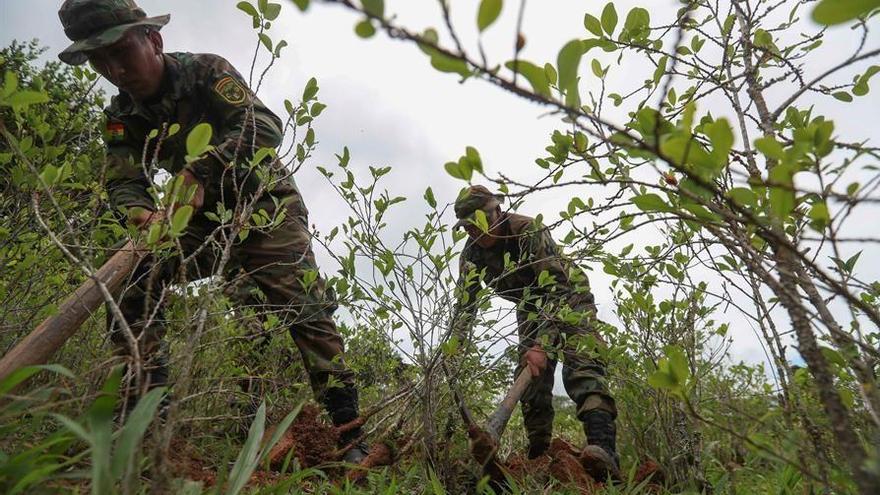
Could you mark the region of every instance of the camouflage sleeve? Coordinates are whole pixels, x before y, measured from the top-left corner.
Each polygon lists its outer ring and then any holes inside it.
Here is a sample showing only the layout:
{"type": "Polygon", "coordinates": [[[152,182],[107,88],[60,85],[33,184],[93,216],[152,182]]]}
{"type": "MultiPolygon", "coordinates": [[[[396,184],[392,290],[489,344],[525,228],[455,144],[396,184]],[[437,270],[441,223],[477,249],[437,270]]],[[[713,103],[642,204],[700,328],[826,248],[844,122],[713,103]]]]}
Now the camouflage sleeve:
{"type": "Polygon", "coordinates": [[[141,165],[142,143],[137,141],[123,121],[119,120],[108,114],[105,135],[107,146],[106,154],[107,164],[105,184],[108,192],[110,204],[115,212],[134,207],[140,207],[150,210],[155,210],[154,202],[147,190],[150,184],[141,165]]]}
{"type": "Polygon", "coordinates": [[[538,331],[538,337],[546,335],[550,342],[555,341],[558,336],[559,329],[557,324],[561,318],[557,313],[565,306],[584,297],[591,298],[588,280],[583,271],[563,256],[547,228],[539,227],[524,239],[529,259],[534,271],[537,275],[535,295],[541,298],[544,312],[549,313],[546,318],[551,324],[541,325],[538,331]]]}
{"type": "Polygon", "coordinates": [[[229,62],[220,57],[213,56],[203,69],[202,86],[208,93],[206,97],[212,112],[214,124],[212,142],[214,149],[203,159],[190,163],[187,167],[200,181],[205,188],[205,205],[210,209],[218,201],[234,202],[237,195],[251,193],[256,189],[259,183],[256,175],[247,165],[256,150],[263,147],[276,148],[282,142],[282,121],[260,101],[247,85],[243,78],[229,62]]]}
{"type": "Polygon", "coordinates": [[[475,264],[468,260],[466,251],[463,251],[460,257],[459,266],[459,277],[456,285],[455,294],[456,302],[453,310],[452,335],[457,338],[463,343],[471,342],[474,322],[477,314],[479,294],[482,285],[479,273],[475,264]]]}

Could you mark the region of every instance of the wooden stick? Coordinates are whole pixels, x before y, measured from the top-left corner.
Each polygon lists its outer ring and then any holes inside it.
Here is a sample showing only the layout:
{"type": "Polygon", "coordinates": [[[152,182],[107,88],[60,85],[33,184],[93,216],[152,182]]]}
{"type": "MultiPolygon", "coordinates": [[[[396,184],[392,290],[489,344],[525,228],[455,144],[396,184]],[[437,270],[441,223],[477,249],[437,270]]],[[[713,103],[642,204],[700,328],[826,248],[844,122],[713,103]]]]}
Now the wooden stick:
{"type": "Polygon", "coordinates": [[[487,431],[497,443],[503,433],[517,403],[524,393],[532,381],[532,375],[527,366],[521,372],[513,385],[507,394],[487,421],[487,431]]]}
{"type": "Polygon", "coordinates": [[[100,306],[104,301],[98,282],[103,283],[111,294],[116,295],[120,290],[124,281],[134,269],[144,252],[135,248],[130,240],[119,250],[97,271],[61,304],[56,314],[47,318],[0,359],[0,382],[19,369],[28,366],[47,363],[63,345],[100,306]]]}

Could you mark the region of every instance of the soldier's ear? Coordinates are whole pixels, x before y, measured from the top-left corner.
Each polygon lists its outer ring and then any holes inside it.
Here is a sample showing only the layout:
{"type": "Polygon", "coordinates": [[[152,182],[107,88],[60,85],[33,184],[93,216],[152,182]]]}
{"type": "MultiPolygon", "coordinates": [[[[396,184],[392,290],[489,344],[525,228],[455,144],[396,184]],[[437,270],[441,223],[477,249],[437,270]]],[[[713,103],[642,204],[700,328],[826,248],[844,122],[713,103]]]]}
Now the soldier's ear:
{"type": "Polygon", "coordinates": [[[150,30],[147,34],[147,38],[153,48],[155,55],[162,56],[163,52],[164,45],[163,40],[161,33],[157,30],[150,30]]]}

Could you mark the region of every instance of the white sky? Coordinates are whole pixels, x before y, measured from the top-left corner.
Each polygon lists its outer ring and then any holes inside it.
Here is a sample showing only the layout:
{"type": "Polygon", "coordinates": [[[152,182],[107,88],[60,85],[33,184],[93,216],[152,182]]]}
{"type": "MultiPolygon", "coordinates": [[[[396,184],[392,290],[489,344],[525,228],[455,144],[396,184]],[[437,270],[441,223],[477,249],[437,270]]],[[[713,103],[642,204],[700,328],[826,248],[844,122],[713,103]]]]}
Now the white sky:
{"type": "MultiPolygon", "coordinates": [[[[422,222],[422,192],[430,185],[441,203],[451,201],[462,184],[444,173],[442,163],[458,158],[469,144],[479,149],[489,175],[502,172],[525,182],[537,175],[532,161],[542,155],[557,121],[538,118],[543,110],[478,80],[459,84],[455,75],[437,73],[413,44],[390,40],[382,34],[365,41],[355,35],[352,28],[358,19],[340,7],[314,3],[305,15],[285,0],[281,15],[268,33],[276,40],[284,38],[289,44],[260,89],[260,98],[279,114],[284,115],[283,99],[297,100],[308,77],[317,76],[321,89],[318,97],[329,106],[315,125],[320,143],[317,157],[296,178],[311,213],[311,221],[324,233],[345,219],[347,210],[313,166],[335,167],[334,155],[346,144],[351,150],[354,168],[391,165],[395,168],[385,187],[409,198],[416,210],[415,218],[395,217],[405,223],[400,230],[422,222]]],[[[151,15],[171,13],[171,23],[162,30],[167,51],[213,52],[225,57],[246,75],[257,39],[246,16],[235,8],[234,0],[144,0],[138,3],[151,15]]],[[[560,0],[537,2],[527,2],[524,30],[528,43],[521,56],[534,62],[555,62],[558,49],[568,40],[586,37],[582,13],[588,9],[598,17],[605,1],[560,0]]],[[[37,38],[50,48],[46,56],[51,59],[68,44],[57,17],[58,0],[0,0],[0,43],[37,38]]],[[[805,99],[836,121],[836,133],[854,142],[877,136],[877,90],[845,107],[832,99],[809,94],[805,99]]],[[[397,14],[399,23],[417,31],[433,25],[442,32],[439,6],[435,0],[388,0],[385,12],[397,14]]],[[[517,2],[508,1],[499,21],[483,35],[490,59],[500,63],[511,58],[517,2]]],[[[821,73],[854,49],[859,39],[847,28],[832,29],[807,75],[821,73]]],[[[756,337],[739,316],[732,314],[733,358],[754,362],[765,358],[756,337]]],[[[475,22],[478,0],[451,1],[454,23],[459,27],[465,46],[475,54],[475,22]]],[[[618,92],[616,84],[634,88],[650,74],[642,59],[629,57],[613,68],[609,85],[618,92]]],[[[650,8],[653,26],[672,18],[680,3],[674,0],[615,1],[622,23],[629,8],[638,5],[650,8]]],[[[530,198],[519,212],[531,215],[541,212],[552,221],[568,200],[548,193],[530,198]]],[[[591,281],[604,319],[611,319],[610,279],[593,266],[591,281]]],[[[597,83],[589,68],[589,60],[597,56],[594,50],[582,62],[582,91],[597,83]]],[[[880,267],[866,251],[860,263],[871,279],[880,278],[880,267]]],[[[872,214],[858,224],[859,234],[876,236],[880,230],[872,214]]],[[[319,253],[323,272],[335,271],[325,254],[319,253]]],[[[726,104],[716,105],[707,103],[715,115],[727,112],[726,104]]],[[[880,44],[876,33],[867,39],[869,49],[880,44]]],[[[616,60],[602,53],[603,66],[616,60]]],[[[873,246],[851,246],[851,253],[873,246]]],[[[634,241],[627,238],[619,247],[634,241]]],[[[623,123],[622,114],[613,118],[623,123]]],[[[848,82],[839,77],[830,81],[848,82]]]]}

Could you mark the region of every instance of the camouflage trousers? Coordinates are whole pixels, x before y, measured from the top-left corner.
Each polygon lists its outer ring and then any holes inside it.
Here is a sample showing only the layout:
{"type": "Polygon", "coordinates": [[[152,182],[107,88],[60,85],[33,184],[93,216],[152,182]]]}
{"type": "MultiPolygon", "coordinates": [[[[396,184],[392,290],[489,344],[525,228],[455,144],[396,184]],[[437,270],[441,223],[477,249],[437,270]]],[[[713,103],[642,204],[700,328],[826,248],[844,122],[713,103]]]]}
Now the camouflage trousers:
{"type": "MultiPolygon", "coordinates": [[[[576,406],[576,413],[579,420],[584,421],[587,413],[593,410],[604,410],[616,417],[617,413],[615,402],[607,387],[606,378],[606,367],[602,362],[574,349],[577,336],[592,335],[598,344],[602,344],[599,336],[588,321],[576,326],[569,325],[561,322],[536,319],[529,320],[527,311],[518,311],[519,353],[519,365],[515,368],[514,380],[525,367],[524,355],[536,342],[536,338],[540,330],[548,325],[554,326],[559,336],[558,341],[548,343],[555,348],[559,347],[562,357],[562,377],[565,390],[576,406]]],[[[553,397],[554,376],[558,360],[548,358],[547,366],[540,376],[534,378],[520,400],[524,420],[524,424],[530,445],[548,445],[551,439],[554,415],[553,397]]],[[[580,309],[595,315],[595,307],[591,305],[580,309]]]]}
{"type": "MultiPolygon", "coordinates": [[[[258,287],[266,298],[259,301],[255,298],[243,302],[239,296],[235,302],[259,305],[255,309],[264,315],[273,314],[289,331],[302,356],[316,398],[326,403],[327,385],[331,375],[349,394],[355,394],[353,374],[343,360],[344,344],[332,317],[337,305],[332,290],[328,290],[318,272],[309,234],[307,212],[298,194],[293,194],[284,207],[286,215],[281,225],[270,232],[252,231],[244,241],[236,241],[231,250],[231,256],[223,275],[228,278],[245,275],[245,285],[258,287]]],[[[140,263],[119,300],[119,306],[137,341],[144,365],[147,388],[167,382],[167,359],[164,342],[165,324],[162,303],[167,299],[169,286],[182,280],[191,281],[215,275],[221,248],[217,240],[205,242],[218,225],[196,214],[180,241],[183,249],[161,260],[149,255],[140,263]],[[181,270],[181,253],[185,258],[195,254],[185,270],[181,270]]],[[[129,341],[111,316],[109,323],[111,340],[120,356],[132,355],[129,341]]],[[[271,211],[272,203],[267,199],[257,205],[271,211]]],[[[344,417],[356,416],[356,411],[349,411],[344,417]]]]}

